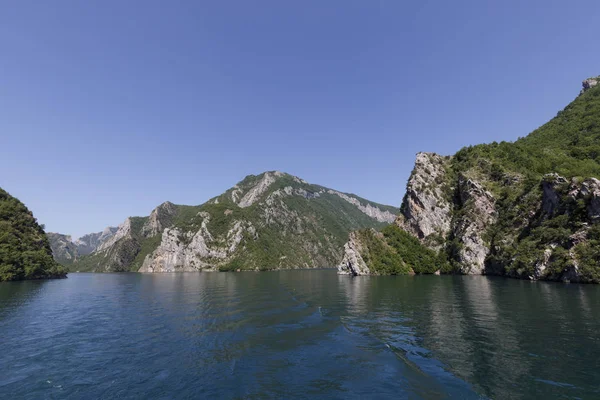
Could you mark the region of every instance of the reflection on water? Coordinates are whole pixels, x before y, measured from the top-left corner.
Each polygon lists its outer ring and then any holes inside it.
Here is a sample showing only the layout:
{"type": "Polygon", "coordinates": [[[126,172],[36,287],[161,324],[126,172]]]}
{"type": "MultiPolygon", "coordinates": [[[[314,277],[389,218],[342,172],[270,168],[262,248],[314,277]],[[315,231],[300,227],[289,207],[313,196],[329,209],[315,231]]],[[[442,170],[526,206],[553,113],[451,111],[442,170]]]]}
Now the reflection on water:
{"type": "Polygon", "coordinates": [[[123,274],[72,274],[68,280],[0,284],[0,331],[3,353],[0,365],[0,398],[156,398],[191,397],[250,398],[440,398],[598,398],[600,377],[600,287],[589,285],[569,285],[469,276],[367,277],[338,276],[332,270],[231,273],[123,274]]]}

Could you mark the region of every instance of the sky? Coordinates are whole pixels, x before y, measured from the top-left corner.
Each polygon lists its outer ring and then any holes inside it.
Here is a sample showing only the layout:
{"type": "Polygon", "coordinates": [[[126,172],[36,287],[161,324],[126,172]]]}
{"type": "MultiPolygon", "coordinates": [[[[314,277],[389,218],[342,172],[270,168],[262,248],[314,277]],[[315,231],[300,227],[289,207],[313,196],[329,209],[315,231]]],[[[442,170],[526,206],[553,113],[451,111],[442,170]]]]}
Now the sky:
{"type": "Polygon", "coordinates": [[[486,1],[482,0],[426,1],[374,0],[232,1],[62,1],[0,0],[0,186],[24,202],[47,230],[79,236],[121,223],[127,216],[146,215],[162,201],[197,205],[223,192],[248,175],[279,169],[309,181],[385,204],[399,206],[418,151],[452,154],[464,146],[494,141],[513,141],[542,125],[577,96],[584,78],[600,75],[600,53],[596,50],[600,29],[600,9],[595,1],[486,1]]]}

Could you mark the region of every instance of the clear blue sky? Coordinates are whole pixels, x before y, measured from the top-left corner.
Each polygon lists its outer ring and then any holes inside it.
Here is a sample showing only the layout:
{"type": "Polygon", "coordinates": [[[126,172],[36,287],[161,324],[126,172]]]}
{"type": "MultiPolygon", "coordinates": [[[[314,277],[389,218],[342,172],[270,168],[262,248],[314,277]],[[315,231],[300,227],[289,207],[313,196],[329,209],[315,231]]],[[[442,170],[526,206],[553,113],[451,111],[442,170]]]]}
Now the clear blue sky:
{"type": "Polygon", "coordinates": [[[596,51],[600,30],[600,9],[596,1],[462,1],[322,1],[60,1],[0,1],[0,186],[25,202],[48,230],[78,235],[121,223],[129,215],[146,215],[165,199],[182,204],[199,204],[229,188],[246,175],[276,169],[295,174],[307,180],[398,207],[417,151],[451,154],[466,144],[517,139],[547,121],[577,95],[583,78],[600,74],[600,52],[596,51]]]}

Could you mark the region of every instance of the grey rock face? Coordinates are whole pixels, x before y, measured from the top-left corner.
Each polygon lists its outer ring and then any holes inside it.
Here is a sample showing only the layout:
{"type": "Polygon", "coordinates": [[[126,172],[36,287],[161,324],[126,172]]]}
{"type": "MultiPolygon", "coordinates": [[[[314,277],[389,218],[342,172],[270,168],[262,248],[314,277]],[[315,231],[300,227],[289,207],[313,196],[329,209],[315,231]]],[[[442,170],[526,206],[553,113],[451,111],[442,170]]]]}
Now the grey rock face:
{"type": "Polygon", "coordinates": [[[171,226],[173,218],[178,210],[173,203],[167,201],[155,208],[151,213],[147,221],[142,228],[142,235],[146,237],[152,237],[159,234],[167,227],[171,226]]]}
{"type": "Polygon", "coordinates": [[[416,159],[414,168],[407,184],[406,194],[401,209],[401,215],[396,222],[399,226],[422,241],[431,235],[436,234],[445,238],[451,229],[451,204],[445,197],[443,188],[446,178],[446,167],[448,163],[448,159],[433,153],[418,153],[416,159]]]}
{"type": "Polygon", "coordinates": [[[545,216],[551,217],[557,209],[559,205],[560,201],[560,197],[557,190],[560,186],[566,184],[567,180],[555,173],[545,174],[542,181],[542,189],[543,193],[542,200],[542,210],[545,216]]]}
{"type": "Polygon", "coordinates": [[[594,78],[589,78],[583,81],[582,84],[582,89],[581,93],[583,93],[591,88],[596,86],[600,82],[600,78],[598,77],[594,78]]]}
{"type": "Polygon", "coordinates": [[[568,195],[574,199],[582,199],[586,200],[588,217],[592,223],[600,220],[600,181],[595,178],[590,178],[585,180],[580,184],[574,181],[571,184],[568,195]]]}
{"type": "Polygon", "coordinates": [[[126,237],[131,238],[131,218],[127,218],[123,223],[119,225],[115,234],[111,236],[105,241],[99,245],[96,251],[103,251],[108,249],[121,239],[126,237]]]}
{"type": "MultiPolygon", "coordinates": [[[[268,190],[270,185],[276,181],[276,177],[281,176],[280,172],[277,171],[273,173],[267,172],[263,176],[256,185],[249,189],[237,203],[242,208],[248,207],[258,201],[262,195],[268,190]]],[[[236,201],[236,199],[233,200],[236,201]]]]}
{"type": "Polygon", "coordinates": [[[362,204],[359,200],[355,198],[340,192],[332,190],[328,190],[328,193],[336,195],[340,197],[346,201],[354,205],[362,212],[370,217],[375,219],[380,222],[385,222],[392,223],[396,218],[396,216],[388,211],[383,211],[377,207],[372,206],[369,204],[362,204]]]}
{"type": "Polygon", "coordinates": [[[106,241],[110,239],[116,232],[118,228],[116,227],[107,227],[101,232],[93,233],[85,235],[75,241],[74,243],[77,247],[79,255],[87,255],[93,252],[101,245],[106,241]]]}
{"type": "Polygon", "coordinates": [[[348,242],[344,246],[344,255],[342,261],[338,266],[338,274],[347,275],[370,275],[370,270],[363,259],[361,253],[363,250],[362,246],[358,238],[357,232],[351,232],[348,242]]]}
{"type": "Polygon", "coordinates": [[[484,272],[485,260],[489,252],[489,246],[483,241],[483,235],[487,228],[497,220],[497,215],[494,198],[491,193],[485,190],[482,185],[475,181],[461,176],[459,179],[459,194],[463,209],[463,216],[456,223],[454,230],[454,236],[462,243],[462,248],[459,253],[459,261],[462,265],[461,272],[465,274],[481,274],[484,272]]]}
{"type": "MultiPolygon", "coordinates": [[[[483,274],[485,269],[485,262],[490,250],[484,239],[484,235],[489,226],[496,222],[497,216],[494,197],[481,183],[463,176],[459,176],[457,186],[458,199],[452,199],[453,189],[449,185],[447,174],[450,159],[431,153],[418,153],[415,166],[407,184],[407,191],[396,224],[400,227],[421,240],[423,244],[435,250],[441,250],[443,245],[450,237],[454,237],[460,244],[457,261],[461,266],[461,274],[483,274]],[[454,209],[461,211],[453,220],[454,209]]],[[[355,237],[346,244],[344,260],[338,269],[342,273],[362,274],[369,269],[360,255],[361,248],[355,237]]]]}
{"type": "Polygon", "coordinates": [[[117,231],[117,227],[107,227],[101,232],[93,233],[85,235],[78,239],[73,241],[70,235],[66,235],[55,233],[48,233],[48,235],[54,258],[60,263],[67,264],[76,263],[80,257],[90,254],[96,250],[100,245],[111,238],[117,231]]]}
{"type": "Polygon", "coordinates": [[[54,259],[58,262],[64,264],[69,264],[75,262],[79,258],[79,254],[77,246],[72,241],[70,236],[57,233],[48,232],[47,234],[52,251],[54,259]]]}
{"type": "Polygon", "coordinates": [[[585,227],[585,228],[578,231],[573,234],[569,237],[569,243],[570,247],[568,255],[572,265],[568,267],[564,270],[562,275],[561,280],[565,282],[581,282],[581,275],[579,271],[579,261],[577,256],[574,250],[574,246],[576,246],[587,241],[587,231],[589,227],[585,227]]]}
{"type": "Polygon", "coordinates": [[[536,280],[540,279],[543,275],[549,264],[552,253],[555,246],[554,244],[553,247],[545,249],[541,260],[538,260],[534,267],[534,274],[528,278],[531,280],[536,280]]]}
{"type": "Polygon", "coordinates": [[[359,229],[382,225],[382,221],[391,222],[395,217],[394,207],[385,206],[309,183],[299,178],[276,171],[269,171],[257,176],[249,175],[228,191],[199,206],[180,206],[167,202],[160,205],[147,217],[133,217],[126,220],[111,237],[102,244],[83,266],[88,270],[138,270],[142,272],[162,272],[230,269],[254,269],[309,268],[335,265],[342,255],[342,243],[351,228],[359,229]],[[353,205],[347,207],[338,197],[353,205]]]}
{"type": "Polygon", "coordinates": [[[163,232],[160,245],[149,255],[145,259],[139,272],[161,272],[194,271],[206,269],[215,269],[218,265],[227,260],[236,250],[242,239],[245,231],[255,236],[256,231],[252,224],[242,221],[235,221],[231,229],[227,232],[225,241],[216,240],[207,229],[207,224],[210,220],[210,214],[205,212],[200,215],[203,219],[200,229],[196,232],[183,232],[177,228],[166,228],[163,232]]]}

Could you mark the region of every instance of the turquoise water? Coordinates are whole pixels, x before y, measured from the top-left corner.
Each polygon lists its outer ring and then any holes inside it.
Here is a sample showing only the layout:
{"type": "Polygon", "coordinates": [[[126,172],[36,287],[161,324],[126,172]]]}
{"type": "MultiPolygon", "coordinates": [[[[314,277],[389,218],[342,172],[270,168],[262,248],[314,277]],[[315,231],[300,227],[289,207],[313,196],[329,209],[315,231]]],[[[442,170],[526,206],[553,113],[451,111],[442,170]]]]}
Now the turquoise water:
{"type": "Polygon", "coordinates": [[[340,277],[330,270],[273,272],[150,274],[71,274],[67,280],[0,283],[0,398],[63,399],[162,398],[393,398],[456,399],[600,398],[600,287],[591,285],[570,285],[496,278],[447,276],[395,277],[340,277]]]}

